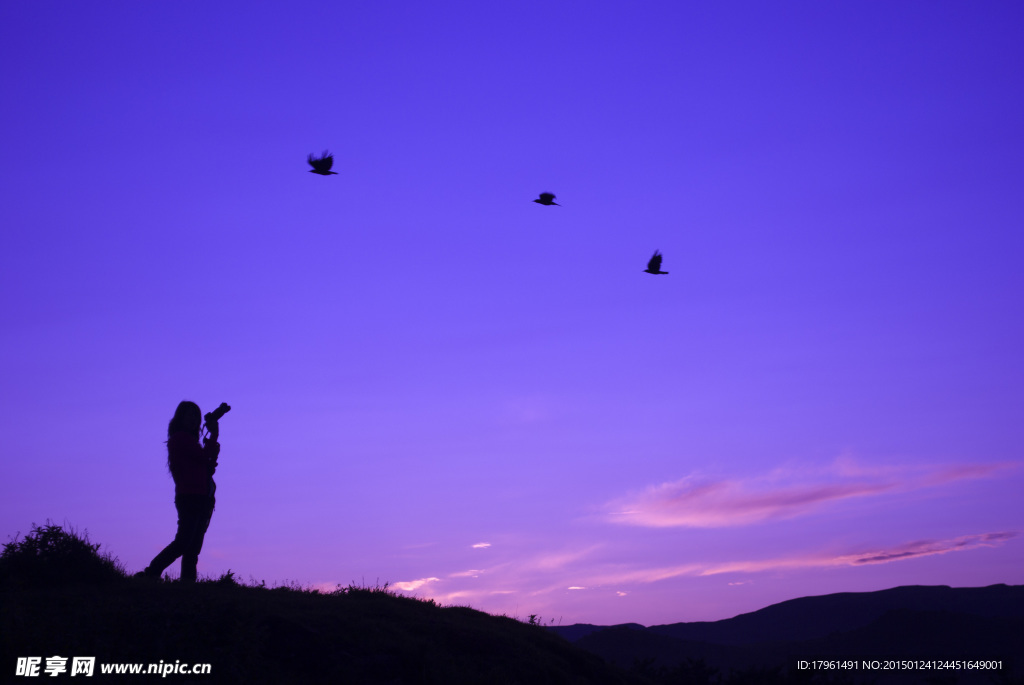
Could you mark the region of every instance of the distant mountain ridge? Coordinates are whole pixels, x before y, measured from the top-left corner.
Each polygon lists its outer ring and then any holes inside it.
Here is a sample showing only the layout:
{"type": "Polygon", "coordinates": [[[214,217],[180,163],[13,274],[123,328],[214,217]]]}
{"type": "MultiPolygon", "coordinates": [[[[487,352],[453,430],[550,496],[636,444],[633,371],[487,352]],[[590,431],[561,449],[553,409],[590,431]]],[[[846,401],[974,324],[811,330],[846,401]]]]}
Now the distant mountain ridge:
{"type": "Polygon", "coordinates": [[[943,611],[989,617],[1024,617],[1024,585],[997,584],[979,588],[953,588],[949,586],[902,586],[874,592],[848,592],[792,599],[731,618],[712,622],[684,622],[646,627],[635,623],[601,626],[586,624],[552,627],[552,631],[574,642],[594,632],[611,628],[626,628],[651,632],[681,639],[727,645],[737,645],[784,641],[807,640],[824,637],[833,632],[851,630],[865,626],[890,611],[901,609],[925,611],[943,611]]]}
{"type": "MultiPolygon", "coordinates": [[[[828,655],[859,657],[882,654],[897,658],[1005,658],[1017,673],[1024,671],[1024,585],[1001,584],[974,588],[954,588],[947,586],[902,586],[876,592],[842,593],[796,598],[720,621],[667,624],[646,627],[636,624],[601,626],[582,624],[548,628],[611,662],[627,666],[635,661],[652,660],[655,664],[672,667],[690,659],[700,659],[721,669],[761,666],[791,667],[797,659],[828,655]]],[[[960,683],[981,682],[982,673],[960,674],[960,683]]],[[[879,682],[900,682],[895,677],[885,676],[879,682]]]]}
{"type": "Polygon", "coordinates": [[[688,623],[653,626],[649,630],[681,639],[702,641],[730,645],[766,642],[807,640],[824,637],[833,632],[848,631],[865,626],[893,610],[942,611],[989,617],[1024,617],[1024,587],[1001,584],[977,588],[954,588],[947,586],[903,586],[875,592],[843,593],[797,598],[721,621],[688,623]]]}

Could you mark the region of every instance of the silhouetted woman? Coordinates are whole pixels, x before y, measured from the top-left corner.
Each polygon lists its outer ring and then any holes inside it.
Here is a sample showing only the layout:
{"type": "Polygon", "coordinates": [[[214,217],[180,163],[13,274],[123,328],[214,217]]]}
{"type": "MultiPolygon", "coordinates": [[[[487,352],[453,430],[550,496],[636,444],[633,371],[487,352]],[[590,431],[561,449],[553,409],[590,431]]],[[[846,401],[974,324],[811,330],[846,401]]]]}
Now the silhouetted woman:
{"type": "Polygon", "coordinates": [[[199,437],[203,414],[197,404],[183,400],[178,406],[168,426],[168,468],[175,482],[175,505],[178,515],[177,532],[173,541],[153,559],[148,567],[137,575],[158,578],[180,555],[181,560],[181,582],[192,583],[196,582],[198,558],[215,504],[214,493],[216,487],[212,477],[215,471],[220,447],[218,442],[219,428],[216,421],[206,424],[210,434],[200,446],[199,437]]]}

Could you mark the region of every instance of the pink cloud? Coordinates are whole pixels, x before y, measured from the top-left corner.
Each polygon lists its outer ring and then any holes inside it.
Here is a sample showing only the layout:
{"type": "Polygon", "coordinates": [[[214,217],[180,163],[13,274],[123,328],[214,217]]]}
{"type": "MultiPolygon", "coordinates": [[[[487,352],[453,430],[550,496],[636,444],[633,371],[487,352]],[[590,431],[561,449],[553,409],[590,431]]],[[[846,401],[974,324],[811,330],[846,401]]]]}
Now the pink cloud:
{"type": "Polygon", "coordinates": [[[998,546],[1020,535],[1017,530],[964,536],[948,539],[910,542],[891,547],[841,554],[815,552],[771,559],[710,563],[683,564],[678,566],[625,570],[581,578],[581,582],[590,586],[651,583],[682,576],[707,576],[728,573],[755,573],[790,569],[794,570],[838,566],[856,566],[897,562],[919,557],[998,546]]]}
{"type": "Polygon", "coordinates": [[[854,565],[885,563],[917,557],[974,549],[981,547],[997,547],[1007,540],[1017,536],[1018,532],[999,532],[979,535],[964,536],[947,540],[931,540],[911,542],[896,548],[857,555],[849,562],[854,565]]]}
{"type": "Polygon", "coordinates": [[[454,578],[457,577],[461,577],[474,578],[479,577],[480,574],[484,573],[484,571],[480,569],[471,569],[466,571],[453,573],[449,576],[454,578]]]}
{"type": "Polygon", "coordinates": [[[606,505],[607,520],[617,523],[650,527],[697,527],[706,528],[748,525],[770,520],[788,519],[808,514],[828,504],[847,499],[864,498],[937,486],[964,480],[988,477],[1000,470],[1014,465],[1006,464],[964,465],[943,468],[901,467],[892,466],[868,468],[856,465],[847,457],[835,462],[829,469],[808,473],[777,471],[764,476],[744,479],[699,479],[693,476],[651,487],[639,494],[622,498],[606,505]]]}
{"type": "Polygon", "coordinates": [[[436,577],[430,577],[409,581],[394,583],[394,586],[399,589],[404,591],[411,592],[418,590],[432,583],[439,581],[440,579],[436,577]]]}
{"type": "Polygon", "coordinates": [[[869,565],[897,563],[928,556],[998,547],[1020,536],[1019,531],[998,531],[941,539],[912,541],[894,545],[836,551],[813,551],[763,559],[738,559],[730,561],[705,561],[648,567],[628,561],[632,556],[609,555],[607,545],[596,555],[597,547],[523,554],[510,551],[502,562],[486,568],[431,575],[412,581],[393,583],[392,588],[448,605],[470,606],[490,612],[514,615],[524,606],[531,613],[560,611],[569,594],[585,594],[597,599],[628,596],[638,586],[690,577],[702,577],[738,574],[724,577],[723,584],[734,586],[751,583],[750,574],[769,572],[800,572],[818,568],[841,567],[863,568],[869,565]]]}
{"type": "Polygon", "coordinates": [[[439,577],[433,576],[417,580],[392,583],[392,587],[419,597],[432,599],[442,604],[515,607],[516,598],[534,597],[568,589],[584,589],[583,584],[573,580],[587,564],[587,557],[603,545],[594,545],[584,548],[556,551],[541,551],[514,557],[486,568],[452,572],[439,577]]]}
{"type": "Polygon", "coordinates": [[[722,564],[708,565],[699,575],[712,575],[730,572],[759,572],[773,570],[836,566],[858,566],[868,564],[890,563],[920,557],[959,551],[965,551],[986,547],[996,547],[1020,534],[1015,531],[1009,531],[965,536],[940,540],[916,541],[892,547],[839,555],[815,553],[767,560],[734,562],[722,564]]]}

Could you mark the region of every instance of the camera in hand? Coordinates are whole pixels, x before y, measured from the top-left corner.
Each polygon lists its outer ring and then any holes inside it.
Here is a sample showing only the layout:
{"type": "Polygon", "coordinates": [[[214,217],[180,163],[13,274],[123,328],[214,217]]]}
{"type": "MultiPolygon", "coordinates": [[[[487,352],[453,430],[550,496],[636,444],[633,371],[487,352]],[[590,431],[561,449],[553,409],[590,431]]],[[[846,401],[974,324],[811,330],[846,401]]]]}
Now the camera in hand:
{"type": "Polygon", "coordinates": [[[218,422],[231,408],[227,403],[221,403],[214,411],[207,413],[204,417],[206,423],[209,424],[218,422]]]}

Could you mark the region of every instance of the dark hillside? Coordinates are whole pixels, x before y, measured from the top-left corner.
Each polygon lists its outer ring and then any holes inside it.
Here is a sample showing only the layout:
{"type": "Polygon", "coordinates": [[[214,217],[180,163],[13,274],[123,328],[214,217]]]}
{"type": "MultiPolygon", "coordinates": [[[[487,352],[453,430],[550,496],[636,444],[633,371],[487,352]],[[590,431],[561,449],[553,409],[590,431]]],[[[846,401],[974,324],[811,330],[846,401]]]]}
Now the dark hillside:
{"type": "Polygon", "coordinates": [[[945,611],[988,617],[1024,617],[1024,587],[1001,584],[976,588],[953,588],[946,586],[903,586],[875,592],[841,593],[793,599],[729,619],[713,622],[698,622],[651,626],[650,631],[682,639],[737,645],[759,642],[808,640],[839,631],[848,631],[867,625],[893,610],[945,611]]]}
{"type": "MultiPolygon", "coordinates": [[[[0,559],[0,682],[33,682],[35,678],[16,677],[18,658],[41,657],[39,678],[52,679],[44,670],[48,657],[95,657],[96,681],[150,682],[161,676],[103,675],[101,666],[115,664],[210,665],[210,675],[168,674],[168,682],[272,684],[456,684],[463,683],[641,685],[647,681],[606,664],[599,658],[540,627],[463,607],[442,607],[432,602],[397,596],[383,588],[347,587],[326,594],[295,587],[272,588],[237,583],[230,572],[220,579],[190,585],[127,576],[115,559],[97,553],[99,545],[53,524],[37,527],[28,537],[6,543],[0,559]]],[[[80,679],[64,672],[52,680],[80,679]]]]}
{"type": "Polygon", "coordinates": [[[688,662],[699,661],[725,674],[739,669],[777,668],[788,674],[799,661],[827,658],[921,660],[1002,660],[999,673],[915,670],[911,673],[855,673],[854,682],[866,681],[868,675],[876,676],[877,684],[942,682],[966,685],[1024,681],[1024,586],[995,585],[981,588],[963,588],[910,586],[869,593],[845,593],[795,599],[723,621],[684,623],[645,628],[634,625],[605,627],[586,625],[551,628],[566,637],[579,636],[574,642],[614,664],[629,666],[639,663],[666,670],[676,669],[688,662]]]}
{"type": "MultiPolygon", "coordinates": [[[[269,588],[262,584],[239,584],[232,574],[190,585],[127,576],[117,560],[98,553],[99,545],[53,524],[36,528],[28,537],[4,544],[0,560],[0,682],[35,682],[17,675],[18,660],[41,658],[37,676],[51,682],[46,659],[94,656],[96,682],[149,682],[163,674],[110,675],[102,667],[123,664],[170,669],[178,665],[210,664],[209,675],[167,674],[168,682],[187,683],[475,684],[712,685],[834,685],[871,682],[873,674],[810,672],[795,668],[797,659],[887,657],[902,659],[1007,659],[1000,672],[881,674],[874,683],[1019,684],[1024,637],[1021,587],[961,588],[896,588],[888,591],[800,598],[721,622],[667,626],[572,626],[549,629],[465,607],[443,607],[434,603],[395,595],[385,587],[340,587],[327,594],[293,586],[269,588]],[[670,629],[697,639],[686,639],[664,632],[670,629]],[[576,636],[575,644],[560,635],[576,636]]],[[[55,679],[79,677],[63,671],[55,679]]]]}
{"type": "MultiPolygon", "coordinates": [[[[445,607],[376,590],[348,588],[329,595],[287,588],[271,589],[238,585],[229,580],[185,586],[125,578],[125,582],[98,586],[80,585],[24,590],[0,590],[0,666],[8,677],[14,674],[17,656],[95,656],[98,663],[211,663],[211,676],[197,677],[192,682],[217,683],[564,683],[624,684],[640,682],[609,666],[599,658],[536,626],[461,607],[445,607]]],[[[188,682],[187,678],[171,675],[170,681],[188,682]]]]}

